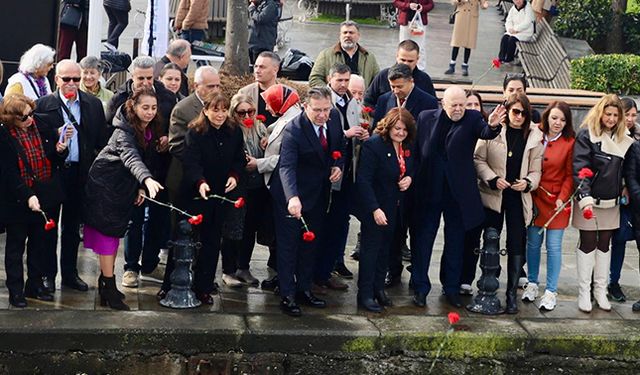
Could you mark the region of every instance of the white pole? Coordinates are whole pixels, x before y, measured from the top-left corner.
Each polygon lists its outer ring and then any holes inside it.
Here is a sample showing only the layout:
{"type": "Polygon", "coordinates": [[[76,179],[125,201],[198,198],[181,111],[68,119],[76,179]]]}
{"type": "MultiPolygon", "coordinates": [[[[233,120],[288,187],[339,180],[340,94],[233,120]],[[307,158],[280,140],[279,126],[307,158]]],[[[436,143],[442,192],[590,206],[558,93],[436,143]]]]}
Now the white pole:
{"type": "Polygon", "coordinates": [[[94,56],[100,58],[101,44],[103,20],[103,14],[102,1],[92,0],[90,3],[90,7],[88,24],[87,53],[90,56],[94,56]]]}

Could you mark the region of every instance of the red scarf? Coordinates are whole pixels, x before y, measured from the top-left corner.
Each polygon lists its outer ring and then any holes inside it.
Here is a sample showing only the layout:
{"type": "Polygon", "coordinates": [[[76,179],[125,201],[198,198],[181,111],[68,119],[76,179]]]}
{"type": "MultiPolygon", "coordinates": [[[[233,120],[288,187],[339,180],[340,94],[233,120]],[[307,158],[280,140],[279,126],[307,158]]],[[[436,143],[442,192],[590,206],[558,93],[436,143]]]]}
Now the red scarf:
{"type": "Polygon", "coordinates": [[[51,177],[51,163],[47,158],[44,151],[39,133],[34,124],[24,130],[14,127],[9,130],[10,134],[15,138],[21,148],[22,147],[24,153],[33,173],[33,177],[29,172],[24,163],[23,159],[18,151],[18,164],[21,176],[27,186],[32,187],[34,178],[38,181],[48,181],[51,177]]]}

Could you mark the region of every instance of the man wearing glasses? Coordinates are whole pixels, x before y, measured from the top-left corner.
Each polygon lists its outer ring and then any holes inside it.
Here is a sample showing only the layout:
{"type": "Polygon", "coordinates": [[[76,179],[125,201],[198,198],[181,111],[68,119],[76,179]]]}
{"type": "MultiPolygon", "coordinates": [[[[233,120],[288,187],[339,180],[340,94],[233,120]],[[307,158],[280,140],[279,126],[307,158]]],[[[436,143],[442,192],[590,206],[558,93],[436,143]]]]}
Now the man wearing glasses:
{"type": "MultiPolygon", "coordinates": [[[[77,261],[78,246],[80,241],[79,228],[81,221],[81,211],[84,188],[90,166],[107,141],[108,134],[103,107],[100,100],[79,90],[81,67],[73,60],[62,60],[56,66],[55,82],[57,86],[56,91],[37,100],[35,111],[36,123],[43,139],[43,145],[47,154],[51,153],[62,133],[73,129],[73,134],[68,143],[69,154],[61,171],[62,183],[65,196],[62,206],[47,214],[57,221],[61,210],[62,214],[60,221],[61,233],[61,255],[60,266],[63,286],[82,291],[88,291],[88,285],[78,276],[77,261]]],[[[43,262],[44,266],[44,285],[48,292],[55,292],[55,279],[57,272],[57,231],[47,231],[45,239],[46,257],[43,262]]]]}

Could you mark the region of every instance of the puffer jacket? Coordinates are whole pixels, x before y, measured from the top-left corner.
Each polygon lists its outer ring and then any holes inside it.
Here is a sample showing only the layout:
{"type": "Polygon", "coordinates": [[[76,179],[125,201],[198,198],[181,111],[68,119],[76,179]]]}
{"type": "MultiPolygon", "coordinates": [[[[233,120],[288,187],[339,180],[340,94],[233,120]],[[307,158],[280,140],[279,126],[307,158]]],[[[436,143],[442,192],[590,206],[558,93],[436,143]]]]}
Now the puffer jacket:
{"type": "Polygon", "coordinates": [[[277,28],[280,10],[278,3],[274,0],[262,0],[258,5],[252,4],[248,6],[249,20],[249,37],[248,44],[249,48],[258,49],[263,49],[273,50],[277,39],[277,28]]]}
{"type": "Polygon", "coordinates": [[[127,11],[131,10],[131,7],[130,0],[103,0],[103,5],[106,7],[112,8],[118,10],[122,10],[127,11]]]}
{"type": "Polygon", "coordinates": [[[583,168],[590,168],[594,173],[593,177],[584,180],[577,195],[578,202],[581,209],[590,204],[602,208],[609,208],[617,205],[623,186],[622,178],[623,174],[623,162],[627,151],[633,142],[632,138],[626,135],[620,140],[615,140],[605,133],[600,136],[593,134],[587,129],[581,129],[577,134],[574,148],[573,167],[574,183],[576,187],[581,183],[577,173],[583,168]]]}
{"type": "Polygon", "coordinates": [[[86,195],[83,207],[84,222],[96,229],[105,235],[115,237],[123,237],[126,231],[128,223],[134,209],[134,204],[138,191],[145,179],[153,177],[143,160],[144,150],[137,144],[133,128],[127,121],[122,111],[118,111],[113,123],[115,129],[107,145],[99,154],[90,169],[85,191],[86,195]]]}

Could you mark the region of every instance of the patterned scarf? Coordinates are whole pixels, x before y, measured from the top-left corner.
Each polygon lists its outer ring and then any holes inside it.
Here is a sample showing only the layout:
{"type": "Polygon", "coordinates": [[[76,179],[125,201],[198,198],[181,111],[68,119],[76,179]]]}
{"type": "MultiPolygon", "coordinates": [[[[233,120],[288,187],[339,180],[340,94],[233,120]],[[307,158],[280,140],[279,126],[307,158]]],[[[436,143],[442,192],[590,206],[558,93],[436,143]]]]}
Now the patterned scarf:
{"type": "Polygon", "coordinates": [[[281,84],[276,84],[264,91],[261,95],[264,100],[277,115],[281,116],[291,107],[300,101],[298,93],[294,90],[281,84]]]}
{"type": "Polygon", "coordinates": [[[48,181],[51,177],[51,163],[46,157],[38,131],[34,125],[30,125],[25,131],[15,127],[9,130],[11,136],[15,138],[22,149],[30,166],[34,176],[30,176],[29,169],[24,165],[24,160],[20,155],[18,151],[18,164],[21,176],[27,186],[33,187],[33,177],[38,181],[48,181]]]}
{"type": "Polygon", "coordinates": [[[47,77],[37,77],[33,74],[23,73],[27,80],[31,81],[32,78],[36,83],[37,89],[38,87],[38,92],[34,93],[38,96],[38,98],[48,95],[48,92],[46,82],[47,77]]]}

